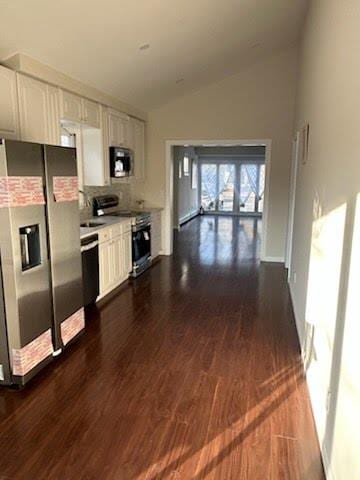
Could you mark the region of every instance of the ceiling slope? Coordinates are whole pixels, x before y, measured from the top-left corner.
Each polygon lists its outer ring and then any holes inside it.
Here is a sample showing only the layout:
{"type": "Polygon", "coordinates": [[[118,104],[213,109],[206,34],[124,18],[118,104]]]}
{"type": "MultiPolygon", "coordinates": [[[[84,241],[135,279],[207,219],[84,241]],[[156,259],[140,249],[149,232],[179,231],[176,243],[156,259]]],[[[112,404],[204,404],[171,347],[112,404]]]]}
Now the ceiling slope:
{"type": "Polygon", "coordinates": [[[0,61],[17,52],[21,52],[74,78],[137,107],[149,111],[180,95],[237,72],[246,64],[294,43],[298,38],[307,5],[307,0],[172,0],[103,0],[99,2],[64,0],[57,2],[46,0],[2,0],[1,5],[0,30],[0,61]],[[150,48],[139,49],[148,43],[150,48]]]}

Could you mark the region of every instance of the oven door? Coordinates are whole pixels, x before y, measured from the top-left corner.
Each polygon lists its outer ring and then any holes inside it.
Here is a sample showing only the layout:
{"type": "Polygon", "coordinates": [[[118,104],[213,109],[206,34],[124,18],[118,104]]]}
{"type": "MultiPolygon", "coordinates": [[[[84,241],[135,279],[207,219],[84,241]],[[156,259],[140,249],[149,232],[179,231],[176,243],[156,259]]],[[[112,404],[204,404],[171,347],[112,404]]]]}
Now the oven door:
{"type": "Polygon", "coordinates": [[[140,265],[144,262],[148,260],[151,255],[151,225],[149,225],[144,227],[139,230],[132,233],[132,257],[134,265],[140,265]]]}

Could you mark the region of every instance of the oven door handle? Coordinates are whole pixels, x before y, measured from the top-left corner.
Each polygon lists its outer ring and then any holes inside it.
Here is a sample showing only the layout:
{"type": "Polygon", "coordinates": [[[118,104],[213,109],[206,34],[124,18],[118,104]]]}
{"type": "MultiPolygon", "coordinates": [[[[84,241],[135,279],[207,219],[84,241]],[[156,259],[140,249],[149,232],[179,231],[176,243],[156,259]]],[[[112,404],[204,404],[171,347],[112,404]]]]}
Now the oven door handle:
{"type": "Polygon", "coordinates": [[[97,241],[95,241],[87,245],[81,247],[81,253],[85,252],[94,248],[99,245],[99,242],[97,241]]]}
{"type": "Polygon", "coordinates": [[[132,229],[133,227],[132,231],[135,232],[135,233],[140,231],[148,227],[151,227],[151,223],[146,223],[142,224],[138,224],[133,226],[132,229]]]}

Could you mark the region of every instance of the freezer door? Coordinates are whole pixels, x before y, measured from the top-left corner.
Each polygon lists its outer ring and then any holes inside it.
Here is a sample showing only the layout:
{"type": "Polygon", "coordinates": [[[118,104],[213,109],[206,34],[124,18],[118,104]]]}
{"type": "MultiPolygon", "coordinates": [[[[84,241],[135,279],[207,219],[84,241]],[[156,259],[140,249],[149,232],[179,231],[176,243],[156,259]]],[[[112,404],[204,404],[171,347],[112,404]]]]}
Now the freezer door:
{"type": "Polygon", "coordinates": [[[2,257],[4,289],[9,295],[5,302],[9,305],[9,313],[13,311],[19,316],[10,314],[7,319],[12,348],[21,348],[29,343],[51,327],[52,321],[51,294],[49,271],[45,210],[45,204],[33,204],[34,182],[39,179],[42,198],[44,201],[43,192],[44,175],[42,145],[16,141],[6,141],[6,150],[7,176],[15,181],[20,178],[25,182],[17,206],[11,206],[7,214],[6,209],[2,209],[1,223],[3,231],[2,242],[2,257]],[[26,229],[30,227],[37,232],[35,236],[25,234],[26,229]],[[36,262],[32,257],[36,250],[36,262]],[[15,288],[10,288],[13,280],[15,288]]]}
{"type": "Polygon", "coordinates": [[[72,148],[45,145],[44,150],[47,201],[47,216],[49,240],[54,316],[55,349],[63,348],[63,343],[61,336],[61,324],[72,316],[83,307],[82,272],[80,246],[78,189],[77,184],[77,173],[76,150],[72,148]]]}
{"type": "Polygon", "coordinates": [[[8,343],[6,324],[6,319],[4,297],[3,283],[2,279],[1,260],[1,250],[0,252],[0,384],[9,384],[11,379],[10,378],[10,363],[8,343]]]}
{"type": "Polygon", "coordinates": [[[10,185],[8,192],[10,196],[7,203],[2,204],[0,210],[0,242],[3,288],[5,305],[6,330],[13,375],[14,371],[14,358],[16,357],[21,365],[17,365],[15,376],[27,375],[46,357],[50,357],[52,352],[51,339],[52,316],[51,293],[47,240],[47,233],[43,190],[44,182],[43,153],[42,146],[37,144],[6,140],[1,146],[0,157],[0,177],[10,185]],[[46,342],[46,350],[41,348],[46,342]]]}

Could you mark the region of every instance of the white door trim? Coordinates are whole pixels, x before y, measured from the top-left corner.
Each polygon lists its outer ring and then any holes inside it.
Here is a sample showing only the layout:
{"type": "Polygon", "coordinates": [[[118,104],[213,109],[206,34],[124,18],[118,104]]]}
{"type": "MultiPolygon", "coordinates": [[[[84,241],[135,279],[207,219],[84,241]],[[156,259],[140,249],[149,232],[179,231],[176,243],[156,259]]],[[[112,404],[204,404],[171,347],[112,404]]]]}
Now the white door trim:
{"type": "Polygon", "coordinates": [[[286,249],[285,262],[285,267],[288,268],[288,279],[290,279],[291,275],[292,244],[293,244],[294,217],[295,213],[296,193],[297,182],[298,166],[299,155],[300,137],[300,132],[297,132],[293,140],[292,157],[290,179],[289,202],[288,222],[287,233],[286,249]]]}
{"type": "Polygon", "coordinates": [[[262,227],[261,260],[266,262],[268,220],[269,198],[270,173],[271,169],[271,151],[272,141],[269,139],[251,139],[229,140],[224,139],[220,140],[211,140],[205,139],[201,140],[187,139],[182,139],[178,140],[165,140],[165,207],[163,213],[162,229],[163,247],[163,251],[164,255],[171,255],[173,251],[173,227],[172,223],[173,213],[173,147],[186,145],[199,146],[205,145],[210,146],[217,146],[221,145],[225,146],[254,145],[261,145],[265,146],[265,180],[264,203],[262,227]]]}

